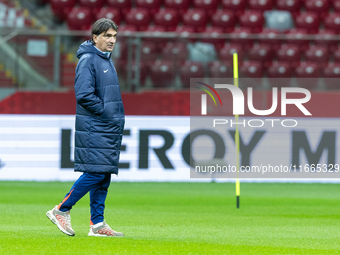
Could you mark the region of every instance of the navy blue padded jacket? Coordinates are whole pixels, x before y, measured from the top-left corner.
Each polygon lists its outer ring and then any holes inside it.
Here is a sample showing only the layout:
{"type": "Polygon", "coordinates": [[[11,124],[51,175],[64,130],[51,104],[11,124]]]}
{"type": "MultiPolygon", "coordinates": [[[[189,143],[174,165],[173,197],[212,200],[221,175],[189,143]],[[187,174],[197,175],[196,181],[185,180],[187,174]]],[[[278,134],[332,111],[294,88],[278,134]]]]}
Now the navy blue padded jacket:
{"type": "Polygon", "coordinates": [[[115,68],[110,58],[110,54],[105,54],[94,47],[90,41],[86,41],[80,45],[77,54],[79,61],[76,68],[75,89],[77,104],[75,130],[75,163],[74,170],[81,172],[106,173],[113,173],[118,174],[118,169],[120,150],[125,121],[125,117],[117,73],[115,68]]]}

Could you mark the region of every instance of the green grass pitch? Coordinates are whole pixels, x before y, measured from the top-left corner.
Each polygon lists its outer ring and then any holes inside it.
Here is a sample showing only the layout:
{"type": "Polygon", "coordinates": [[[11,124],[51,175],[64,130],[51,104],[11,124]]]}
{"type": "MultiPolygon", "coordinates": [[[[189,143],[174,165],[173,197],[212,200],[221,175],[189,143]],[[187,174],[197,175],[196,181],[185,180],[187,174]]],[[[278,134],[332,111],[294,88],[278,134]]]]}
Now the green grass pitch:
{"type": "Polygon", "coordinates": [[[0,182],[0,254],[101,254],[271,254],[340,254],[340,184],[241,183],[241,208],[236,210],[235,184],[229,183],[112,183],[106,203],[105,218],[109,225],[115,230],[124,232],[125,238],[88,237],[90,212],[88,195],[81,199],[71,211],[73,229],[77,232],[73,238],[65,235],[45,217],[45,213],[59,203],[70,188],[73,183],[47,182],[0,182]]]}

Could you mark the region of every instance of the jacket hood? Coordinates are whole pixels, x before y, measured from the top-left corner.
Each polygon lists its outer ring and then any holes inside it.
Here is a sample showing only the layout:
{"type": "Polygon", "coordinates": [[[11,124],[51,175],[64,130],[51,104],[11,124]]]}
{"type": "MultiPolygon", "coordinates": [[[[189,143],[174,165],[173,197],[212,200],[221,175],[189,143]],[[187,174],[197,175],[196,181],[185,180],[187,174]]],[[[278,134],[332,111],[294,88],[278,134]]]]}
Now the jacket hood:
{"type": "Polygon", "coordinates": [[[84,42],[79,46],[79,48],[77,52],[77,58],[80,59],[80,58],[83,54],[90,53],[94,53],[106,59],[110,58],[111,56],[111,52],[110,54],[106,54],[97,49],[96,48],[92,43],[90,40],[88,40],[84,42]]]}

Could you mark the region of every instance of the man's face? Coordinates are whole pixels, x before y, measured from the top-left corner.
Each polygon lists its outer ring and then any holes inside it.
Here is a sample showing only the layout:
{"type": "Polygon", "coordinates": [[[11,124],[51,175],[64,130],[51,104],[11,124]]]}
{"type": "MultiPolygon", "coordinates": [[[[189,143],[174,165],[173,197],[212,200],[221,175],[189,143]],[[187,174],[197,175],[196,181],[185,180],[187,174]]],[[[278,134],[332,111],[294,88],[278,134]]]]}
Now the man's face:
{"type": "Polygon", "coordinates": [[[97,48],[103,52],[111,52],[113,49],[115,45],[117,33],[118,32],[111,28],[110,28],[105,32],[104,32],[97,36],[98,35],[93,35],[93,39],[96,44],[95,45],[97,48]]]}

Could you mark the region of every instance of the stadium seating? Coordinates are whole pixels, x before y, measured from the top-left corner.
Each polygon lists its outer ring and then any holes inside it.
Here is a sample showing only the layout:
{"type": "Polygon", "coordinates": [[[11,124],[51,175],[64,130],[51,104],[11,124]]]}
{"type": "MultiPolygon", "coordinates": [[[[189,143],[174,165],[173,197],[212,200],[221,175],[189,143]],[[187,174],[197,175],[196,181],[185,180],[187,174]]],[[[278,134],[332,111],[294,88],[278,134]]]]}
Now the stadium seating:
{"type": "Polygon", "coordinates": [[[250,9],[255,10],[262,11],[271,10],[273,7],[273,2],[275,1],[269,0],[249,0],[249,5],[250,9]]]}
{"type": "Polygon", "coordinates": [[[297,79],[297,83],[302,87],[309,89],[314,89],[318,86],[319,82],[319,78],[321,73],[321,71],[317,63],[313,62],[301,62],[298,67],[295,68],[295,71],[297,79]]]}
{"type": "Polygon", "coordinates": [[[177,63],[180,62],[185,63],[183,62],[187,59],[188,53],[186,43],[182,42],[169,42],[166,46],[162,51],[162,55],[164,60],[170,60],[177,63]]]}
{"type": "Polygon", "coordinates": [[[233,55],[234,53],[238,53],[239,64],[240,63],[241,65],[244,58],[244,51],[242,45],[235,43],[226,43],[223,48],[218,52],[218,56],[220,60],[230,65],[232,65],[233,61],[233,55]]]}
{"type": "Polygon", "coordinates": [[[265,24],[266,28],[275,29],[279,30],[283,32],[287,30],[291,29],[295,27],[293,17],[291,13],[287,11],[279,10],[269,10],[271,11],[266,11],[264,12],[265,24]]]}
{"type": "Polygon", "coordinates": [[[250,50],[248,54],[248,56],[249,60],[256,61],[258,61],[262,63],[263,67],[268,67],[271,63],[273,56],[273,51],[269,44],[254,44],[252,48],[250,50]]]}
{"type": "Polygon", "coordinates": [[[156,14],[159,10],[161,4],[161,0],[136,0],[136,6],[142,8],[144,8],[148,10],[152,16],[156,14]]]}
{"type": "Polygon", "coordinates": [[[303,51],[305,51],[309,46],[309,41],[304,39],[308,33],[309,32],[305,29],[301,28],[295,28],[287,31],[286,33],[288,40],[285,42],[290,44],[299,46],[299,48],[303,51]]]}
{"type": "Polygon", "coordinates": [[[240,18],[240,25],[243,27],[249,28],[251,29],[253,33],[257,33],[261,32],[264,24],[264,20],[263,13],[259,11],[247,10],[240,18]]]}
{"type": "Polygon", "coordinates": [[[209,69],[210,77],[213,78],[229,78],[233,77],[233,69],[232,65],[222,61],[215,61],[209,63],[209,69]]]}
{"type": "Polygon", "coordinates": [[[103,6],[105,2],[105,0],[79,0],[79,2],[80,6],[87,7],[91,9],[92,11],[93,16],[95,16],[103,6]]]}
{"type": "Polygon", "coordinates": [[[177,26],[179,22],[179,17],[178,13],[174,9],[168,8],[164,9],[161,9],[159,12],[155,14],[154,18],[154,22],[156,25],[165,27],[167,31],[175,31],[177,26]]]}
{"type": "Polygon", "coordinates": [[[223,28],[219,27],[207,27],[205,31],[202,32],[205,34],[203,39],[201,39],[201,42],[211,43],[214,44],[216,50],[220,50],[224,45],[225,39],[217,39],[216,37],[220,36],[220,35],[224,33],[223,28]]]}
{"type": "Polygon", "coordinates": [[[172,61],[164,60],[159,60],[155,61],[151,68],[150,75],[153,85],[153,87],[169,87],[173,85],[174,83],[175,75],[175,71],[174,64],[172,61]]]}
{"type": "Polygon", "coordinates": [[[264,70],[262,66],[262,63],[257,61],[244,61],[240,69],[241,74],[240,77],[247,78],[262,78],[263,76],[264,70]]]}
{"type": "Polygon", "coordinates": [[[239,27],[241,28],[235,28],[235,29],[231,34],[230,32],[231,38],[236,38],[229,41],[232,43],[236,43],[242,45],[243,49],[245,50],[249,50],[252,46],[254,42],[254,40],[249,39],[249,37],[252,33],[252,30],[249,28],[243,28],[239,27]]]}
{"type": "Polygon", "coordinates": [[[324,24],[325,28],[335,30],[336,32],[340,32],[340,12],[336,12],[332,13],[329,13],[327,17],[324,20],[324,24]]]}
{"type": "Polygon", "coordinates": [[[324,18],[327,14],[329,12],[330,2],[329,0],[307,0],[309,1],[305,1],[305,7],[306,11],[310,11],[318,14],[322,18],[324,18]]]}
{"type": "Polygon", "coordinates": [[[293,69],[289,62],[281,61],[274,61],[269,67],[267,70],[268,79],[269,83],[272,87],[289,87],[291,82],[291,78],[293,75],[293,69]]]}
{"type": "Polygon", "coordinates": [[[280,31],[276,29],[264,28],[260,34],[258,34],[260,39],[259,38],[259,43],[269,45],[273,50],[277,51],[280,47],[281,41],[278,39],[274,39],[277,38],[279,34],[280,36],[280,31]]]}
{"type": "Polygon", "coordinates": [[[145,31],[147,28],[151,19],[150,15],[147,9],[141,8],[133,8],[127,13],[125,17],[126,23],[128,25],[133,25],[137,27],[139,31],[145,31]]]}
{"type": "Polygon", "coordinates": [[[340,47],[337,47],[333,54],[334,58],[335,63],[336,62],[339,62],[340,64],[340,47]]]}
{"type": "Polygon", "coordinates": [[[70,30],[90,30],[92,25],[92,13],[90,8],[84,7],[74,7],[70,13],[68,14],[67,19],[68,26],[70,30]]]}
{"type": "Polygon", "coordinates": [[[332,3],[333,1],[333,6],[334,12],[340,12],[340,0],[333,0],[332,3]]]}
{"type": "Polygon", "coordinates": [[[141,46],[141,59],[144,61],[141,61],[147,65],[147,66],[151,66],[153,62],[157,59],[159,52],[157,42],[151,41],[144,41],[141,46]]]}
{"type": "Polygon", "coordinates": [[[330,51],[333,52],[336,50],[337,46],[337,41],[335,40],[331,40],[336,33],[334,30],[326,29],[321,29],[320,31],[319,29],[318,36],[319,40],[315,40],[315,44],[318,45],[327,46],[330,51]],[[327,40],[321,40],[323,39],[329,39],[327,40]]]}
{"type": "Polygon", "coordinates": [[[78,0],[50,0],[50,3],[52,11],[58,18],[62,20],[66,20],[67,18],[67,14],[70,13],[73,8],[76,4],[78,0]]]}
{"type": "Polygon", "coordinates": [[[204,10],[209,17],[211,18],[214,14],[216,12],[219,1],[217,0],[193,0],[193,4],[195,8],[204,10]]]}
{"type": "Polygon", "coordinates": [[[223,28],[225,33],[229,33],[230,32],[234,29],[236,22],[236,18],[233,12],[228,10],[217,10],[215,14],[212,17],[212,25],[215,26],[223,28]]]}
{"type": "Polygon", "coordinates": [[[182,20],[182,17],[187,11],[191,3],[191,0],[165,0],[164,4],[166,8],[171,8],[178,11],[179,15],[179,16],[182,20]]]}
{"type": "Polygon", "coordinates": [[[267,70],[268,77],[271,78],[291,78],[293,74],[293,69],[289,62],[283,61],[273,61],[267,70]]]}
{"type": "MultiPolygon", "coordinates": [[[[176,28],[175,33],[176,33],[180,36],[185,38],[186,37],[190,36],[190,34],[195,33],[195,28],[191,26],[186,26],[181,25],[176,28]]],[[[187,39],[191,42],[195,42],[198,40],[194,39],[187,39]]]]}
{"type": "Polygon", "coordinates": [[[327,47],[325,46],[321,46],[313,45],[307,50],[305,54],[306,56],[306,60],[309,61],[313,61],[318,63],[320,68],[321,67],[324,68],[328,62],[329,58],[329,51],[327,47]]]}
{"type": "Polygon", "coordinates": [[[138,31],[137,28],[137,26],[133,25],[120,25],[119,28],[119,33],[122,33],[123,32],[127,34],[138,31]]]}
{"type": "Polygon", "coordinates": [[[235,14],[239,16],[242,15],[245,9],[247,2],[246,0],[222,0],[223,9],[226,10],[230,10],[234,12],[235,12],[235,14]]]}
{"type": "Polygon", "coordinates": [[[206,13],[204,10],[198,9],[190,9],[184,14],[183,19],[183,21],[184,25],[191,26],[195,28],[196,32],[203,32],[205,29],[208,18],[206,13]]]}
{"type": "Polygon", "coordinates": [[[320,23],[320,19],[318,14],[314,12],[301,12],[296,18],[296,27],[306,29],[308,33],[313,34],[317,33],[317,32],[319,29],[320,23]]]}
{"type": "Polygon", "coordinates": [[[323,70],[323,74],[324,78],[325,86],[327,89],[340,89],[340,85],[339,81],[340,75],[340,62],[330,62],[332,63],[328,63],[328,64],[323,70]]]}
{"type": "Polygon", "coordinates": [[[182,83],[182,87],[187,88],[191,87],[190,86],[190,78],[201,78],[205,77],[204,70],[203,66],[201,62],[187,61],[180,67],[180,78],[182,83]]]}
{"type": "Polygon", "coordinates": [[[298,66],[300,62],[301,56],[301,52],[298,46],[296,45],[285,44],[281,46],[277,53],[277,59],[280,61],[284,61],[288,62],[294,67],[298,66]]]}
{"type": "Polygon", "coordinates": [[[104,7],[100,9],[98,13],[95,14],[95,16],[96,20],[101,18],[105,18],[113,20],[117,25],[119,25],[121,21],[121,14],[118,9],[113,8],[109,7],[104,7]]]}
{"type": "MultiPolygon", "coordinates": [[[[129,68],[132,72],[132,79],[135,78],[135,71],[137,70],[137,66],[134,62],[132,65],[128,65],[126,64],[125,63],[124,68],[121,69],[122,74],[125,79],[127,79],[128,72],[129,68]]],[[[147,66],[142,62],[140,64],[140,70],[139,68],[140,74],[140,79],[141,85],[144,85],[148,72],[147,66]]],[[[132,84],[135,85],[137,84],[132,84]]]]}
{"type": "Polygon", "coordinates": [[[283,10],[288,11],[292,13],[293,17],[296,17],[300,10],[300,8],[303,2],[303,0],[277,0],[276,5],[278,10],[283,10]]]}
{"type": "Polygon", "coordinates": [[[115,8],[121,11],[121,13],[124,17],[130,10],[131,6],[131,0],[106,0],[109,7],[115,8]]]}
{"type": "MultiPolygon", "coordinates": [[[[146,37],[145,36],[144,41],[147,41],[156,42],[158,46],[158,48],[164,48],[169,40],[168,38],[158,38],[146,37]]],[[[148,32],[156,36],[158,34],[161,32],[166,32],[166,27],[155,25],[149,25],[146,31],[144,32],[148,32]]]]}

